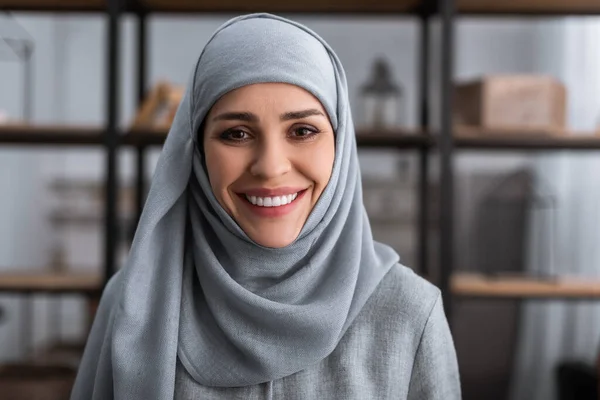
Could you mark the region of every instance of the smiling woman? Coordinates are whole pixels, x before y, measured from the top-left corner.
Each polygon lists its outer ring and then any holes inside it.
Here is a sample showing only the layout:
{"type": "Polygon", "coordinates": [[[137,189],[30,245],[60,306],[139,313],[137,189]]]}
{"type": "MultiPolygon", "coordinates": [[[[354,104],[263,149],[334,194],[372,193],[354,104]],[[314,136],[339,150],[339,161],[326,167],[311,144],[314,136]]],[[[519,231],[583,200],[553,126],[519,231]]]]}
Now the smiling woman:
{"type": "Polygon", "coordinates": [[[160,157],[127,265],[111,279],[103,294],[72,393],[72,400],[143,399],[206,399],[363,400],[370,399],[455,400],[461,397],[455,350],[438,289],[399,263],[399,255],[388,246],[374,241],[363,204],[360,171],[345,72],[336,54],[317,34],[295,22],[268,14],[255,14],[232,19],[217,30],[201,52],[160,157]]]}
{"type": "Polygon", "coordinates": [[[220,98],[210,111],[207,117],[203,134],[204,148],[207,171],[212,189],[219,203],[252,240],[263,246],[278,248],[291,244],[297,237],[330,179],[334,161],[335,149],[333,129],[322,105],[312,94],[297,86],[280,83],[263,83],[245,86],[229,93],[220,98]]]}

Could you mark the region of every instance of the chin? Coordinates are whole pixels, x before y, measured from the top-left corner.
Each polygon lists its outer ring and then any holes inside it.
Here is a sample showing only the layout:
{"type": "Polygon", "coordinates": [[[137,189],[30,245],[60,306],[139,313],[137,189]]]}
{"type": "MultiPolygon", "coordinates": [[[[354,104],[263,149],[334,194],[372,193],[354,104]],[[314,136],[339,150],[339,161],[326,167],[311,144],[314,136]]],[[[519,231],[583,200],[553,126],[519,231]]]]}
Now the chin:
{"type": "Polygon", "coordinates": [[[283,248],[289,245],[294,242],[297,238],[299,233],[281,234],[256,234],[249,235],[252,240],[258,244],[264,247],[273,248],[283,248]]]}
{"type": "Polygon", "coordinates": [[[253,239],[256,243],[264,247],[273,248],[283,248],[293,243],[296,238],[295,236],[293,239],[286,240],[278,239],[272,240],[274,239],[263,239],[265,240],[257,239],[253,239]]]}

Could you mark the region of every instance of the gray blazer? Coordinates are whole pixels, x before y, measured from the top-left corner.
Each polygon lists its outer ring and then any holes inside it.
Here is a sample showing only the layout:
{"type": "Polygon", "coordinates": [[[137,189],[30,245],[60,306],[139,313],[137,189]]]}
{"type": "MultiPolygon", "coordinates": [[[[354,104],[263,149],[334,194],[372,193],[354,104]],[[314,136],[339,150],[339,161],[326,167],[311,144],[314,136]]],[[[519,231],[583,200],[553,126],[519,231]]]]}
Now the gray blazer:
{"type": "Polygon", "coordinates": [[[410,269],[397,264],[390,271],[375,291],[332,354],[312,367],[281,379],[254,386],[235,388],[212,388],[201,386],[193,380],[179,362],[177,368],[175,398],[183,400],[202,399],[252,400],[267,399],[296,400],[326,400],[330,399],[353,400],[400,399],[417,400],[452,400],[461,399],[460,381],[454,344],[444,312],[439,289],[417,275],[410,269]]]}

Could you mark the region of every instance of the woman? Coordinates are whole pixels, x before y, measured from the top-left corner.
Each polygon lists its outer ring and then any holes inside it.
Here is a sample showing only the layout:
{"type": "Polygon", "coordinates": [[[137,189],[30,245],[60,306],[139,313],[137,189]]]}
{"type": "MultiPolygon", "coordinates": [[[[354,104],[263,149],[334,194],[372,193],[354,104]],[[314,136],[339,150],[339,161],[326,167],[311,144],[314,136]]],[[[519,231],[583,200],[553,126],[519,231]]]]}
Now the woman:
{"type": "Polygon", "coordinates": [[[399,264],[397,254],[387,246],[374,242],[362,202],[359,165],[344,71],[336,55],[320,37],[301,25],[264,13],[235,18],[218,29],[202,52],[163,149],[127,265],[113,277],[106,288],[92,328],[71,399],[432,399],[449,400],[461,398],[456,357],[438,289],[399,264]]]}

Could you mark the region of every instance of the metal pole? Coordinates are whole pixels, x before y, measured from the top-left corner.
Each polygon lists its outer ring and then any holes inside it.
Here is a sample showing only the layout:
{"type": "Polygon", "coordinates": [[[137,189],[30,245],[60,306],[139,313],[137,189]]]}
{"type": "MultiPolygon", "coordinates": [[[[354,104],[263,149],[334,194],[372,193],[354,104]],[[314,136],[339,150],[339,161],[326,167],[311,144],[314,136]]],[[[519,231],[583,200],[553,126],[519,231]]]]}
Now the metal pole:
{"type": "Polygon", "coordinates": [[[440,187],[440,262],[441,276],[440,289],[442,290],[445,310],[448,320],[451,325],[451,306],[452,298],[450,290],[450,280],[453,272],[454,256],[454,244],[453,237],[454,221],[453,214],[454,210],[453,175],[453,140],[451,107],[452,103],[453,55],[453,34],[454,0],[439,0],[441,15],[442,52],[441,69],[441,130],[439,139],[441,176],[440,187]]]}
{"type": "Polygon", "coordinates": [[[21,344],[21,349],[25,358],[31,356],[30,351],[32,351],[34,346],[33,327],[32,329],[33,321],[33,317],[32,296],[30,292],[21,298],[21,344]]]}
{"type": "Polygon", "coordinates": [[[105,217],[105,253],[104,266],[105,284],[116,271],[116,249],[118,233],[117,218],[117,192],[118,188],[117,175],[117,162],[118,136],[117,128],[118,114],[118,94],[119,76],[118,72],[119,60],[119,22],[120,0],[108,0],[108,12],[107,69],[106,94],[107,128],[105,134],[106,160],[105,217]]]}
{"type": "MultiPolygon", "coordinates": [[[[147,77],[147,71],[146,67],[147,57],[147,39],[146,18],[147,14],[142,9],[138,16],[138,43],[137,47],[138,79],[138,105],[142,103],[146,93],[147,77]]],[[[134,225],[132,228],[131,237],[133,238],[142,213],[145,200],[145,157],[146,147],[141,145],[137,147],[136,162],[136,205],[137,213],[134,225]]]]}
{"type": "Polygon", "coordinates": [[[132,232],[132,237],[134,235],[142,213],[145,201],[146,188],[145,181],[145,161],[146,146],[142,145],[137,146],[136,163],[136,203],[137,213],[132,232]]]}
{"type": "Polygon", "coordinates": [[[23,47],[24,56],[23,61],[24,78],[23,85],[23,119],[29,123],[32,123],[33,113],[33,106],[32,102],[34,97],[33,95],[34,79],[32,59],[33,45],[24,40],[23,47]]]}
{"type": "MultiPolygon", "coordinates": [[[[428,259],[429,241],[428,235],[429,231],[428,227],[429,207],[429,184],[428,180],[429,172],[429,147],[421,147],[419,151],[419,186],[417,196],[417,204],[419,208],[417,235],[418,233],[418,259],[419,271],[422,276],[428,277],[429,273],[428,259]]],[[[420,15],[420,47],[419,61],[420,85],[419,95],[420,111],[420,127],[423,134],[428,134],[429,122],[429,21],[428,10],[424,9],[420,15]]]]}
{"type": "Polygon", "coordinates": [[[144,98],[146,90],[147,76],[146,62],[147,48],[146,46],[147,42],[146,38],[147,34],[147,26],[146,21],[147,15],[142,9],[138,15],[137,52],[138,79],[137,83],[138,95],[138,102],[142,102],[144,98]]]}

